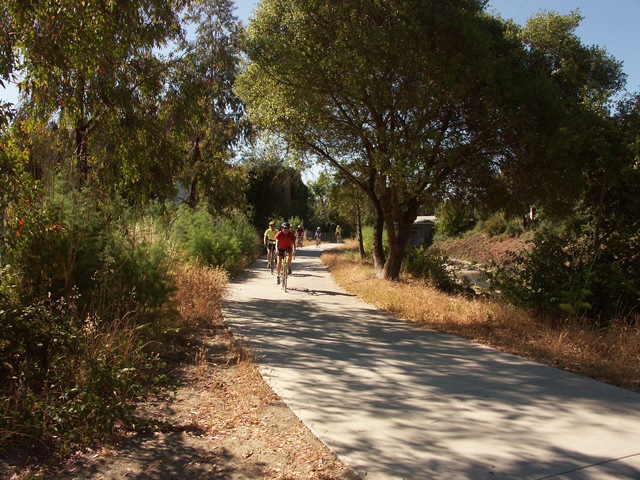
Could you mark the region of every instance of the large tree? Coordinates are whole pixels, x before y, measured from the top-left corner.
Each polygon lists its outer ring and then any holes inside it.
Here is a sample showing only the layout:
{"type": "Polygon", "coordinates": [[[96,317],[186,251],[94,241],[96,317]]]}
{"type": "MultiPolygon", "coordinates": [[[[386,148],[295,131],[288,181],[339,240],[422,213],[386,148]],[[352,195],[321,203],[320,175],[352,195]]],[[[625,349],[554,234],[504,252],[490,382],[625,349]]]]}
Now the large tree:
{"type": "Polygon", "coordinates": [[[237,193],[237,170],[229,168],[231,149],[247,132],[247,124],[241,122],[244,112],[244,105],[234,94],[233,87],[241,62],[240,38],[242,30],[241,22],[233,13],[235,6],[231,0],[199,0],[191,2],[184,20],[195,27],[195,37],[183,43],[184,56],[173,66],[168,98],[172,112],[172,130],[180,137],[183,144],[183,166],[179,178],[189,190],[188,202],[193,206],[201,200],[208,200],[211,207],[232,204],[237,193]]]}
{"type": "Polygon", "coordinates": [[[180,33],[179,18],[180,0],[134,0],[130,1],[90,0],[79,2],[75,0],[37,0],[25,2],[3,1],[3,12],[8,18],[14,36],[12,40],[19,53],[19,70],[23,77],[18,86],[27,101],[30,114],[46,119],[53,117],[69,124],[74,136],[76,168],[81,181],[85,180],[91,167],[88,150],[88,139],[107,113],[117,110],[125,112],[140,105],[138,91],[150,82],[157,83],[164,67],[156,61],[153,49],[161,47],[180,33]]]}
{"type": "Polygon", "coordinates": [[[246,49],[251,62],[237,84],[239,94],[248,104],[253,120],[284,137],[290,144],[329,163],[367,195],[375,212],[373,252],[376,268],[380,277],[395,279],[399,273],[411,226],[421,205],[463,189],[480,196],[513,191],[512,185],[540,184],[546,188],[528,189],[528,194],[537,197],[545,190],[554,191],[551,160],[564,161],[570,154],[552,148],[566,114],[559,100],[559,90],[546,75],[531,68],[529,53],[515,36],[508,36],[505,23],[484,13],[481,0],[459,0],[444,2],[397,0],[346,0],[338,3],[319,0],[268,0],[262,1],[248,30],[246,49]],[[389,255],[385,258],[382,247],[383,226],[388,233],[389,255]]]}

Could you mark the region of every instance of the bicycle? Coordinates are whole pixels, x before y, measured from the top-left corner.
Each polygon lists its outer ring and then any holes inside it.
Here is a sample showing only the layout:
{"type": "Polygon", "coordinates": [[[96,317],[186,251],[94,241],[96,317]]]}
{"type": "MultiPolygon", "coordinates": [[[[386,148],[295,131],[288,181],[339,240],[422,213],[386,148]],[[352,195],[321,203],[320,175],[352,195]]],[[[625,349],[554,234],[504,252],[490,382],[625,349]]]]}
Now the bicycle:
{"type": "Polygon", "coordinates": [[[316,247],[317,249],[321,242],[321,238],[320,235],[316,235],[316,247]]]}
{"type": "Polygon", "coordinates": [[[287,263],[287,255],[285,254],[283,258],[281,270],[282,278],[281,276],[281,281],[282,287],[285,292],[287,291],[287,284],[289,273],[289,267],[287,263]]]}
{"type": "Polygon", "coordinates": [[[271,275],[273,275],[276,268],[277,262],[277,254],[275,251],[275,243],[270,243],[267,247],[271,250],[270,261],[269,266],[271,275]]]}

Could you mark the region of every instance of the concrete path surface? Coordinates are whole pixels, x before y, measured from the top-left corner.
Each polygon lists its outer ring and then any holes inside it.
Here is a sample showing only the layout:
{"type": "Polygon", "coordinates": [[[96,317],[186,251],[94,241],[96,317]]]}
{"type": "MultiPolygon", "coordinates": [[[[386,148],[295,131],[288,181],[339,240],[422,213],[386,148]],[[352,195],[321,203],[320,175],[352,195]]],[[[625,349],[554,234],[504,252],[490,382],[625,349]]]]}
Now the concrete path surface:
{"type": "Polygon", "coordinates": [[[640,479],[640,395],[482,346],[455,336],[415,326],[375,309],[337,287],[319,259],[320,250],[311,245],[299,251],[286,294],[267,269],[264,256],[230,285],[224,313],[236,336],[244,337],[253,348],[264,377],[302,421],[364,479],[640,479]]]}

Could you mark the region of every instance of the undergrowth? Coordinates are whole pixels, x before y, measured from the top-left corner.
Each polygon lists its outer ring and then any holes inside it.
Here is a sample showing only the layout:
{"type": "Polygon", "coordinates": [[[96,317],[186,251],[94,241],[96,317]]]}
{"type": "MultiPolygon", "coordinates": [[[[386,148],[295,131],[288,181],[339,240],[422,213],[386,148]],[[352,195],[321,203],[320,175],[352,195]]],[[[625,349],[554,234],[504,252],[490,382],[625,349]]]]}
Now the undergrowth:
{"type": "Polygon", "coordinates": [[[25,205],[11,204],[12,218],[24,217],[25,221],[7,225],[16,232],[3,238],[0,286],[0,456],[13,465],[57,462],[73,451],[104,442],[135,426],[133,415],[137,401],[151,391],[168,388],[165,367],[177,338],[188,334],[204,322],[210,322],[228,278],[256,256],[257,235],[239,215],[215,219],[198,211],[182,212],[191,225],[176,233],[181,224],[171,224],[176,212],[158,207],[140,212],[120,202],[100,205],[84,193],[70,192],[51,198],[35,198],[25,205]]]}

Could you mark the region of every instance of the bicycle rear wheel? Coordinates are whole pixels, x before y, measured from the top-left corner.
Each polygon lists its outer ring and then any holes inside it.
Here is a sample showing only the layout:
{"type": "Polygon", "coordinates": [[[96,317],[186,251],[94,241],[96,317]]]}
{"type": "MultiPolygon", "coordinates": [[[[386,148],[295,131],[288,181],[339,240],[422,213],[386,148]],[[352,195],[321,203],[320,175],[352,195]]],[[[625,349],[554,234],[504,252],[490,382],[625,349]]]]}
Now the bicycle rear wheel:
{"type": "Polygon", "coordinates": [[[286,293],[287,290],[288,272],[288,267],[287,263],[283,259],[281,272],[282,274],[282,287],[286,293]]]}

